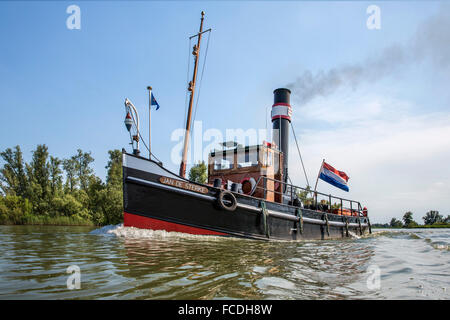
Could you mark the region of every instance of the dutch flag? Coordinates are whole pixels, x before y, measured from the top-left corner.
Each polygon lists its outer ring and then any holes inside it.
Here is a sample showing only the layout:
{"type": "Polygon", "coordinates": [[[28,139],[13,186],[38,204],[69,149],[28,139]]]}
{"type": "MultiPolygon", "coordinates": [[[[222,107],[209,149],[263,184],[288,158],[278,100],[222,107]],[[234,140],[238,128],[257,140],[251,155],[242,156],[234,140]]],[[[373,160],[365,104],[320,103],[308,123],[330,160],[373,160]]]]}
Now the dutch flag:
{"type": "Polygon", "coordinates": [[[333,167],[325,162],[323,162],[320,172],[319,178],[324,181],[329,183],[334,186],[348,192],[349,190],[347,183],[349,179],[349,178],[345,172],[341,171],[338,170],[333,167]]]}

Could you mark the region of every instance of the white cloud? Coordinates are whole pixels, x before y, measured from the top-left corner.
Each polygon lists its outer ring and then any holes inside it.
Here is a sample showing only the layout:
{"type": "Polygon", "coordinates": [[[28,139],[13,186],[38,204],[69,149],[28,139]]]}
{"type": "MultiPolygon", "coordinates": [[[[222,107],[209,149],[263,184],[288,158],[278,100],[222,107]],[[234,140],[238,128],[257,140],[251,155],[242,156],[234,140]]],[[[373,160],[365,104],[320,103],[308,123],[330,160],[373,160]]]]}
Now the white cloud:
{"type": "MultiPolygon", "coordinates": [[[[399,218],[408,210],[413,211],[415,220],[422,223],[421,217],[430,209],[439,210],[444,215],[450,214],[447,204],[450,193],[450,171],[447,166],[447,162],[450,157],[450,112],[431,113],[424,115],[415,115],[410,112],[414,107],[408,102],[384,97],[365,97],[358,100],[348,99],[330,104],[314,102],[298,110],[300,122],[294,123],[310,182],[314,186],[320,164],[323,158],[338,169],[346,172],[349,176],[350,193],[346,193],[320,182],[318,190],[359,200],[369,208],[373,221],[386,222],[393,217],[399,218]],[[334,128],[299,130],[302,124],[317,123],[321,121],[334,128]]],[[[290,174],[294,181],[304,181],[303,174],[296,149],[295,143],[292,138],[290,149],[290,174]]]]}
{"type": "Polygon", "coordinates": [[[294,108],[294,118],[299,119],[306,119],[309,121],[322,121],[329,124],[340,125],[364,121],[372,121],[376,119],[388,119],[393,118],[407,114],[414,107],[408,102],[387,97],[383,97],[364,93],[355,98],[350,89],[342,89],[339,94],[333,96],[333,99],[320,97],[315,99],[309,103],[299,108],[294,108]]]}

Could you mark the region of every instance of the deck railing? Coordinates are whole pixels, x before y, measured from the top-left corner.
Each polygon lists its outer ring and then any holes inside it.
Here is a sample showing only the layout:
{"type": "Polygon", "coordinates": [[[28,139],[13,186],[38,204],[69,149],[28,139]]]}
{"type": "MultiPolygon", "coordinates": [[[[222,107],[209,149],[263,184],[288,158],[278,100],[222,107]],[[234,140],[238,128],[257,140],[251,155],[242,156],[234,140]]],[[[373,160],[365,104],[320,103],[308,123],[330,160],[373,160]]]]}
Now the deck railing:
{"type": "Polygon", "coordinates": [[[306,209],[318,210],[326,212],[344,215],[350,215],[363,216],[363,210],[361,204],[357,201],[334,196],[305,188],[296,186],[289,183],[263,176],[260,176],[257,181],[251,192],[252,195],[258,189],[262,189],[264,193],[264,197],[267,198],[267,193],[272,193],[280,195],[283,203],[283,198],[287,197],[290,199],[290,203],[292,206],[296,198],[300,200],[297,195],[299,191],[302,191],[313,196],[307,200],[311,202],[306,209]],[[276,184],[279,184],[275,191],[267,189],[267,181],[272,181],[276,184]],[[325,204],[319,202],[319,198],[323,198],[321,200],[325,200],[325,204]],[[336,203],[332,204],[333,200],[336,203]],[[262,180],[262,187],[260,185],[262,180]],[[337,207],[332,208],[333,205],[337,207]],[[347,208],[343,205],[349,206],[347,208]]]}

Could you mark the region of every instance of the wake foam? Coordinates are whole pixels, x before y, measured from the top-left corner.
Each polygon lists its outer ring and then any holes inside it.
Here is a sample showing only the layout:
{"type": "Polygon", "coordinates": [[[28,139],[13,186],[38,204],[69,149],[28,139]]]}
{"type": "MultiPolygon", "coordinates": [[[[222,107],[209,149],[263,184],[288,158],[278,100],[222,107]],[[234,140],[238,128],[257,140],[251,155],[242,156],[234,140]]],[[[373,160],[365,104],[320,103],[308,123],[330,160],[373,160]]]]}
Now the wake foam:
{"type": "Polygon", "coordinates": [[[115,225],[107,225],[100,228],[94,230],[89,233],[89,234],[100,235],[113,235],[113,231],[118,228],[123,226],[123,224],[119,224],[115,225]]]}
{"type": "Polygon", "coordinates": [[[355,239],[359,239],[362,238],[355,233],[349,230],[348,233],[351,238],[355,239]]]}
{"type": "Polygon", "coordinates": [[[412,232],[411,231],[410,236],[413,239],[418,239],[423,240],[435,249],[440,250],[444,250],[450,251],[450,244],[447,242],[438,240],[436,241],[421,234],[412,232]]]}
{"type": "Polygon", "coordinates": [[[186,233],[174,232],[168,232],[164,230],[158,230],[144,229],[132,227],[126,227],[121,224],[116,225],[108,225],[98,229],[91,231],[90,234],[101,235],[106,235],[115,236],[121,238],[146,239],[170,239],[177,238],[192,239],[213,240],[223,239],[223,237],[212,236],[208,235],[195,235],[186,233]]]}
{"type": "Polygon", "coordinates": [[[445,250],[450,251],[450,245],[448,243],[441,241],[437,241],[433,242],[430,242],[430,245],[434,248],[440,250],[445,250]]]}

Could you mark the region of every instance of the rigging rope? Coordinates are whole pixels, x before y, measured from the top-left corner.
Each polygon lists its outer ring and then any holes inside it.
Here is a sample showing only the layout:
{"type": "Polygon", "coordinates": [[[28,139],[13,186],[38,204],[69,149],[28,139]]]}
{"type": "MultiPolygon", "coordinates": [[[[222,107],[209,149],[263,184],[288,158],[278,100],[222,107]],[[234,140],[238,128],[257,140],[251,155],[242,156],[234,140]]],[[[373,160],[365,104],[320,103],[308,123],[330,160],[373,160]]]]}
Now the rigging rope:
{"type": "MultiPolygon", "coordinates": [[[[188,65],[186,83],[190,84],[189,83],[190,68],[191,52],[191,38],[189,39],[188,54],[188,65]]],[[[185,103],[184,116],[182,120],[182,124],[181,128],[184,128],[185,124],[187,111],[188,107],[188,90],[186,90],[185,99],[185,103]]]]}
{"type": "Polygon", "coordinates": [[[200,79],[198,91],[197,95],[197,99],[196,104],[194,110],[194,114],[193,121],[195,121],[196,115],[198,109],[198,105],[200,94],[202,81],[204,73],[208,51],[209,45],[211,29],[208,32],[208,37],[206,49],[205,53],[205,57],[203,62],[202,71],[200,79]]]}
{"type": "MultiPolygon", "coordinates": [[[[131,113],[131,117],[134,124],[134,127],[135,131],[139,136],[140,140],[144,145],[147,150],[148,152],[149,150],[150,155],[154,157],[158,162],[162,163],[162,161],[157,158],[150,150],[142,136],[139,130],[137,130],[137,125],[132,111],[131,113]]],[[[131,133],[130,131],[130,135],[131,137],[131,133]]],[[[133,139],[132,140],[133,142],[133,139]]]]}
{"type": "Polygon", "coordinates": [[[147,150],[151,155],[153,157],[159,162],[162,163],[162,161],[160,160],[151,152],[146,144],[144,139],[143,139],[141,134],[140,133],[139,131],[138,133],[140,138],[142,142],[147,150]]]}
{"type": "Polygon", "coordinates": [[[305,177],[306,178],[307,186],[310,187],[309,181],[307,175],[304,165],[302,157],[300,150],[295,133],[295,131],[293,127],[293,125],[291,122],[291,126],[293,134],[296,144],[299,155],[301,162],[305,177]]]}
{"type": "Polygon", "coordinates": [[[266,137],[267,139],[268,124],[268,108],[272,106],[268,105],[270,106],[266,107],[265,123],[266,127],[265,126],[266,130],[266,137]]]}

